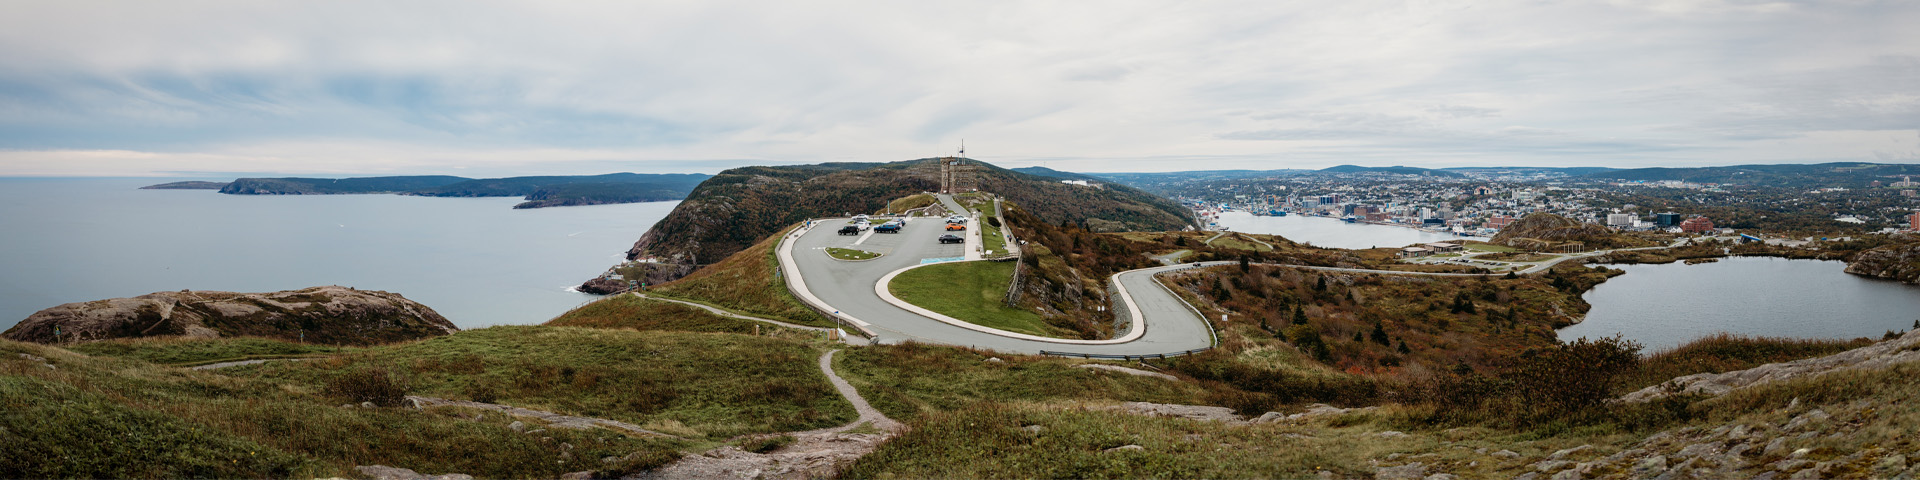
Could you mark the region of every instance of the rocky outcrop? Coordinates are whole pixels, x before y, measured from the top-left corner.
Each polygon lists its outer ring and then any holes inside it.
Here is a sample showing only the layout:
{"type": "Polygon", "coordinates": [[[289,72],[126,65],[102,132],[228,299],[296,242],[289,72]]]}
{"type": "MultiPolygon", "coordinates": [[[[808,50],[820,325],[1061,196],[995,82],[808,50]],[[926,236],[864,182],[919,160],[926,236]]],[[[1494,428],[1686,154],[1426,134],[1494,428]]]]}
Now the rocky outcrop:
{"type": "Polygon", "coordinates": [[[1569,243],[1578,242],[1588,249],[1639,246],[1644,243],[1622,236],[1606,226],[1578,221],[1550,213],[1533,213],[1503,228],[1489,243],[1536,250],[1546,250],[1569,243]]]}
{"type": "Polygon", "coordinates": [[[1732,390],[1762,383],[1844,370],[1886,367],[1897,363],[1920,360],[1920,330],[1910,331],[1898,338],[1828,356],[1780,363],[1767,364],[1750,369],[1723,373],[1707,373],[1682,376],[1669,381],[1677,389],[1664,385],[1656,385],[1627,395],[1622,399],[1629,402],[1644,402],[1676,393],[1719,395],[1732,390]]]}
{"type": "Polygon", "coordinates": [[[121,338],[160,336],[216,337],[257,336],[339,345],[367,345],[445,335],[458,331],[457,327],[429,307],[388,292],[358,290],[338,285],[268,293],[243,293],[208,291],[159,292],[142,296],[65,304],[41,310],[0,335],[11,340],[44,343],[69,343],[121,338]]]}
{"type": "Polygon", "coordinates": [[[1857,253],[1850,261],[1845,271],[1852,274],[1898,281],[1910,284],[1920,284],[1920,242],[1914,242],[1880,247],[1857,253]]]}
{"type": "Polygon", "coordinates": [[[183,181],[153,185],[141,187],[141,189],[165,189],[188,190],[219,190],[224,188],[230,183],[226,182],[190,181],[183,181]]]}
{"type": "Polygon", "coordinates": [[[608,295],[626,290],[629,286],[626,282],[615,280],[605,277],[596,277],[585,282],[577,288],[584,293],[599,295],[608,295]]]}

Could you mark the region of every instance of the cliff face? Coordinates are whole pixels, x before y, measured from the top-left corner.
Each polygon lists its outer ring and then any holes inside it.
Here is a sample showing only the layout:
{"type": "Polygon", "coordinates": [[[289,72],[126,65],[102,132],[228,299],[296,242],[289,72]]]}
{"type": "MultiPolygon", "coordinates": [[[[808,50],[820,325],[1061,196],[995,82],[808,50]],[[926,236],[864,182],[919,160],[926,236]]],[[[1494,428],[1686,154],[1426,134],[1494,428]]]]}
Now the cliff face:
{"type": "Polygon", "coordinates": [[[351,345],[367,345],[444,335],[459,331],[452,323],[428,307],[393,293],[355,290],[337,285],[267,293],[244,293],[205,291],[160,292],[141,296],[64,304],[37,312],[0,335],[12,340],[42,343],[65,343],[148,336],[188,336],[195,337],[256,336],[298,340],[303,332],[306,342],[351,345]]]}
{"type": "Polygon", "coordinates": [[[1899,281],[1910,284],[1920,284],[1920,242],[1879,247],[1858,253],[1849,262],[1846,273],[1899,281]]]}

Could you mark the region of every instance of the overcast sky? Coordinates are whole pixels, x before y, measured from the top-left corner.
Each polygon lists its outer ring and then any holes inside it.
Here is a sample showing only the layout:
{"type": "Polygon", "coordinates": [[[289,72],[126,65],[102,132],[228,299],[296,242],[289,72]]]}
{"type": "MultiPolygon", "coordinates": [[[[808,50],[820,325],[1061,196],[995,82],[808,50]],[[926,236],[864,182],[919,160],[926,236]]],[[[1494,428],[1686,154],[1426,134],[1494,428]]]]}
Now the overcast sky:
{"type": "Polygon", "coordinates": [[[949,154],[965,139],[969,156],[1007,167],[1034,165],[1087,172],[1315,168],[1341,164],[1442,166],[1681,166],[1842,161],[1920,163],[1920,2],[1573,1],[1078,2],[509,2],[15,1],[0,8],[0,175],[449,174],[475,176],[636,172],[709,172],[736,165],[901,160],[949,154]]]}

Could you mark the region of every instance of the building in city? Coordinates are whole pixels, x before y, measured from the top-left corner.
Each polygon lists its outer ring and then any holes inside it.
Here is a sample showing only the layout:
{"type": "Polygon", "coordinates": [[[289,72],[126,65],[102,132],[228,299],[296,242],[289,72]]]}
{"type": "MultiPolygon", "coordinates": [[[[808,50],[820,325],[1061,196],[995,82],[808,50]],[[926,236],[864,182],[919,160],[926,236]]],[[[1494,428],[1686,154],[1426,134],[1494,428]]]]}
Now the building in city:
{"type": "Polygon", "coordinates": [[[1665,228],[1678,226],[1682,220],[1681,215],[1673,212],[1668,212],[1664,213],[1657,213],[1655,216],[1655,223],[1658,227],[1665,228]]]}
{"type": "Polygon", "coordinates": [[[1701,216],[1695,216],[1680,223],[1680,228],[1685,232],[1698,234],[1711,232],[1715,228],[1713,224],[1707,217],[1701,216]]]}
{"type": "Polygon", "coordinates": [[[1607,215],[1606,224],[1611,227],[1628,227],[1633,225],[1637,219],[1636,215],[1629,213],[1616,213],[1607,215]]]}

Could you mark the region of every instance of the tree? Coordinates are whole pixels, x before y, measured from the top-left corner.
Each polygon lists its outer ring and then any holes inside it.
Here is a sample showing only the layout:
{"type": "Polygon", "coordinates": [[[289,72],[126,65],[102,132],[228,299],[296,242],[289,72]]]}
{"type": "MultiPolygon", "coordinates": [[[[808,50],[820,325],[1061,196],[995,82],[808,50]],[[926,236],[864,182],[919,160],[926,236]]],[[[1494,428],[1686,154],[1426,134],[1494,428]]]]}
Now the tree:
{"type": "Polygon", "coordinates": [[[1372,340],[1382,345],[1390,345],[1390,340],[1387,333],[1384,330],[1382,323],[1375,323],[1371,335],[1372,340]]]}
{"type": "Polygon", "coordinates": [[[1174,241],[1174,245],[1177,246],[1184,247],[1188,245],[1187,239],[1183,236],[1177,236],[1174,241]]]}
{"type": "Polygon", "coordinates": [[[1296,305],[1294,308],[1292,316],[1292,323],[1298,325],[1304,325],[1308,323],[1308,320],[1302,308],[1296,305]]]}
{"type": "Polygon", "coordinates": [[[1512,279],[1517,279],[1519,278],[1516,272],[1510,271],[1502,278],[1511,280],[1512,279]]]}
{"type": "Polygon", "coordinates": [[[1250,258],[1244,255],[1240,257],[1240,270],[1244,273],[1250,272],[1250,258]]]}
{"type": "Polygon", "coordinates": [[[1316,284],[1314,288],[1316,292],[1317,291],[1327,291],[1327,284],[1326,279],[1324,275],[1321,276],[1317,276],[1316,284]]]}

